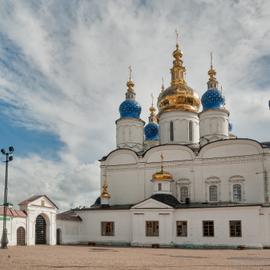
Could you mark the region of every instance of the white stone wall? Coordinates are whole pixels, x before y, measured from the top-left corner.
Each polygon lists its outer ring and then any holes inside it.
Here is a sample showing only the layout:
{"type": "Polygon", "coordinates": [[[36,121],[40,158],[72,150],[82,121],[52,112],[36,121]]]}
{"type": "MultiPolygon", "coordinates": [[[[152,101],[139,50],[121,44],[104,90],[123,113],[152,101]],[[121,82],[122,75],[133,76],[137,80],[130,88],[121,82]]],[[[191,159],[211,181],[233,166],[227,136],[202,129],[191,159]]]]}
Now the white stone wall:
{"type": "MultiPolygon", "coordinates": [[[[6,222],[8,241],[8,246],[12,246],[17,245],[17,230],[19,227],[23,227],[26,231],[26,218],[20,217],[13,217],[13,218],[8,216],[7,219],[7,224],[6,222]]],[[[0,240],[2,236],[3,227],[3,223],[2,216],[0,216],[1,217],[0,222],[0,240]]],[[[1,245],[1,240],[0,242],[0,247],[1,245]]]]}
{"type": "Polygon", "coordinates": [[[60,229],[60,244],[76,244],[80,243],[81,236],[80,238],[81,232],[81,222],[77,221],[59,220],[56,221],[57,225],[57,229],[60,229]]]}
{"type": "Polygon", "coordinates": [[[198,143],[200,138],[199,133],[199,121],[198,114],[196,113],[181,111],[173,111],[171,112],[165,112],[160,115],[159,123],[160,129],[160,143],[163,144],[173,143],[175,144],[179,143],[180,144],[191,144],[198,143]],[[170,124],[171,120],[173,122],[174,132],[174,139],[175,140],[171,141],[170,136],[170,124]],[[193,123],[192,124],[192,135],[190,139],[189,132],[189,122],[193,123]]]}
{"type": "Polygon", "coordinates": [[[153,244],[159,244],[163,246],[214,246],[216,247],[221,246],[234,247],[242,245],[244,246],[261,248],[264,246],[270,246],[270,232],[269,228],[270,220],[270,209],[266,207],[255,206],[237,207],[201,208],[179,209],[174,209],[154,200],[150,199],[149,201],[143,202],[129,210],[81,210],[77,213],[82,217],[81,230],[79,236],[80,242],[85,243],[90,242],[117,245],[151,246],[153,244]],[[229,220],[241,220],[242,226],[242,237],[230,237],[229,224],[229,220]],[[115,236],[101,236],[101,221],[113,221],[115,224],[115,236]],[[154,237],[146,236],[146,221],[159,221],[159,236],[154,237]],[[214,220],[214,237],[204,237],[202,229],[202,220],[214,220]],[[188,235],[185,237],[178,237],[176,233],[176,221],[187,221],[188,227],[188,235]]]}
{"type": "Polygon", "coordinates": [[[140,119],[130,118],[121,118],[123,119],[118,119],[116,122],[116,143],[118,148],[127,148],[131,149],[135,151],[141,151],[143,150],[144,140],[144,126],[145,122],[140,119]]]}
{"type": "Polygon", "coordinates": [[[83,222],[81,224],[81,232],[79,236],[79,240],[83,243],[94,242],[101,243],[122,244],[126,244],[131,242],[131,234],[132,230],[131,221],[131,214],[129,210],[91,210],[89,211],[85,210],[81,210],[76,213],[82,218],[83,222]],[[101,236],[101,221],[114,221],[115,231],[115,236],[101,236]]]}
{"type": "MultiPolygon", "coordinates": [[[[141,157],[136,155],[133,151],[120,149],[110,154],[106,161],[101,162],[101,176],[106,168],[108,176],[109,191],[111,196],[111,204],[134,204],[151,196],[153,192],[152,174],[160,170],[160,154],[163,153],[165,159],[164,164],[164,169],[172,174],[175,183],[172,184],[172,194],[179,197],[179,185],[186,182],[188,183],[190,198],[192,202],[208,202],[208,189],[210,184],[214,183],[218,185],[218,201],[232,201],[232,184],[238,182],[242,184],[242,201],[252,203],[261,203],[266,201],[266,196],[265,192],[267,185],[270,186],[270,153],[269,149],[264,149],[254,140],[226,140],[211,143],[203,147],[197,155],[186,146],[176,145],[160,145],[149,150],[141,157]],[[265,178],[265,171],[268,173],[265,178]]],[[[101,179],[101,187],[103,183],[103,179],[101,179]]]]}

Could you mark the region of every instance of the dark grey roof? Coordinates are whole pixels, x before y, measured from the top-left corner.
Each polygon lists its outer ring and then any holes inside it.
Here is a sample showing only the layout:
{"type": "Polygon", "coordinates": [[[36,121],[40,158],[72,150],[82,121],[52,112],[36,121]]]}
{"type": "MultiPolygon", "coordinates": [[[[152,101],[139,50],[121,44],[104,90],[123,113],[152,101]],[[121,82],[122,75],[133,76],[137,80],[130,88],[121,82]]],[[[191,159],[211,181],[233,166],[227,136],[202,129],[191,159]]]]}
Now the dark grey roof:
{"type": "Polygon", "coordinates": [[[151,198],[168,205],[175,208],[179,205],[180,205],[180,203],[175,197],[170,194],[164,194],[160,193],[162,194],[155,194],[151,196],[151,198]]]}
{"type": "Polygon", "coordinates": [[[106,206],[102,205],[94,205],[90,207],[85,207],[77,208],[71,209],[75,211],[93,210],[125,210],[129,209],[134,205],[132,204],[125,204],[121,205],[110,205],[106,206]]]}
{"type": "Polygon", "coordinates": [[[261,142],[262,146],[266,148],[270,148],[270,141],[268,142],[261,142]]]}
{"type": "Polygon", "coordinates": [[[214,203],[201,202],[197,203],[181,204],[180,204],[176,206],[177,209],[181,209],[196,208],[212,208],[229,207],[241,207],[258,206],[268,206],[261,203],[243,203],[225,202],[220,202],[214,203]]]}

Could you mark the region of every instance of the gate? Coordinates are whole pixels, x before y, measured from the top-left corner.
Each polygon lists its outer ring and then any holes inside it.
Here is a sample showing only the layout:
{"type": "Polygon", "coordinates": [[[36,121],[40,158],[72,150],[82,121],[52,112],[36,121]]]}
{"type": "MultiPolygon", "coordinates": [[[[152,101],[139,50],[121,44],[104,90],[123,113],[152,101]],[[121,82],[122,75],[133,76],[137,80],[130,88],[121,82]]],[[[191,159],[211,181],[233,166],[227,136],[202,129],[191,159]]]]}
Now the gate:
{"type": "Polygon", "coordinates": [[[35,243],[38,244],[46,244],[46,222],[43,216],[41,215],[40,215],[36,217],[35,234],[36,238],[35,243]]]}
{"type": "Polygon", "coordinates": [[[20,246],[24,246],[25,244],[25,229],[23,227],[19,227],[17,230],[17,245],[20,246]]]}

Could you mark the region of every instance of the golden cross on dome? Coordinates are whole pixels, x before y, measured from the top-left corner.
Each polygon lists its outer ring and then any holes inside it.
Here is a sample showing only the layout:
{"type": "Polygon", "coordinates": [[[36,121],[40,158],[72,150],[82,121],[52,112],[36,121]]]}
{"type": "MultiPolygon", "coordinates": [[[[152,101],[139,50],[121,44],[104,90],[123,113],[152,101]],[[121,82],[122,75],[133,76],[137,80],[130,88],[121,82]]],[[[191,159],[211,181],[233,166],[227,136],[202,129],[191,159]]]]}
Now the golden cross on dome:
{"type": "Polygon", "coordinates": [[[132,70],[131,66],[128,67],[129,71],[129,81],[131,81],[132,70]]]}
{"type": "Polygon", "coordinates": [[[212,70],[213,67],[213,52],[210,52],[210,64],[212,70]]]}
{"type": "Polygon", "coordinates": [[[154,96],[152,92],[151,94],[151,97],[152,103],[151,104],[153,108],[153,106],[154,96]]]}
{"type": "Polygon", "coordinates": [[[161,172],[163,172],[163,165],[164,157],[162,151],[160,156],[161,160],[161,172]]]}
{"type": "Polygon", "coordinates": [[[176,37],[176,43],[178,46],[179,42],[179,33],[177,29],[175,29],[176,37]]]}

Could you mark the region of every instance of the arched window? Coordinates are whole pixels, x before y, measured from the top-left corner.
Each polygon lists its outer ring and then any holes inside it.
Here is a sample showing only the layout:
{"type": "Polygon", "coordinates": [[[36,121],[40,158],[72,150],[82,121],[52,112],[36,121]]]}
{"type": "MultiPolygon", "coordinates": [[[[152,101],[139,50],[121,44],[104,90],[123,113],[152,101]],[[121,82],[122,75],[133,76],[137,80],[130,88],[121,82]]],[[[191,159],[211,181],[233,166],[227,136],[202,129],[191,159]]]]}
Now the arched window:
{"type": "Polygon", "coordinates": [[[180,188],[180,201],[182,202],[186,202],[186,198],[188,198],[188,187],[184,186],[180,188]]]}
{"type": "Polygon", "coordinates": [[[162,184],[160,183],[158,183],[158,191],[161,191],[162,189],[162,184]]]}
{"type": "Polygon", "coordinates": [[[173,121],[171,121],[170,124],[170,141],[174,141],[174,130],[173,121]]]}
{"type": "Polygon", "coordinates": [[[218,200],[218,189],[216,185],[213,185],[209,186],[209,201],[212,201],[213,202],[218,200]]]}
{"type": "Polygon", "coordinates": [[[189,121],[189,141],[193,141],[193,122],[191,121],[189,121]]]}
{"type": "Polygon", "coordinates": [[[238,202],[242,200],[242,192],[241,185],[239,184],[234,184],[233,187],[233,201],[238,202]]]}

